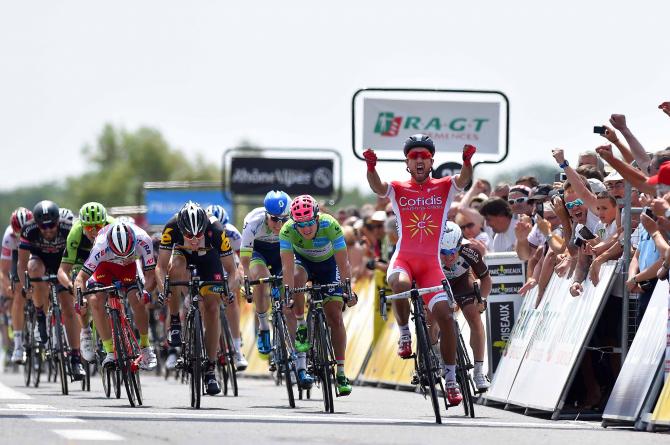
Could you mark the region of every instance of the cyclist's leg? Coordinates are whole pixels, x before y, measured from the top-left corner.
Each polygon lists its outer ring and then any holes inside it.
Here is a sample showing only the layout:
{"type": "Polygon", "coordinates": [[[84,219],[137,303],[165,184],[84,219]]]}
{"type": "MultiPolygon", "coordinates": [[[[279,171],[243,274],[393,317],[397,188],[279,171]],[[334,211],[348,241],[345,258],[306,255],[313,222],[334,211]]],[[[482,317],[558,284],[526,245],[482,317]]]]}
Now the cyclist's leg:
{"type": "Polygon", "coordinates": [[[13,358],[14,358],[16,362],[22,362],[23,358],[23,343],[24,309],[26,300],[23,296],[19,283],[16,283],[13,293],[13,298],[11,310],[11,314],[12,318],[11,322],[14,335],[14,349],[16,352],[13,358]]]}
{"type": "Polygon", "coordinates": [[[470,343],[473,353],[475,362],[483,362],[485,353],[485,340],[486,342],[484,327],[481,318],[481,314],[478,309],[476,304],[472,303],[473,304],[467,304],[462,306],[462,310],[464,317],[465,317],[470,329],[470,343]]]}
{"type": "MultiPolygon", "coordinates": [[[[396,300],[392,301],[393,312],[398,326],[400,335],[398,343],[398,355],[403,358],[408,358],[411,354],[411,332],[409,327],[410,304],[408,299],[396,300]]],[[[388,283],[394,293],[404,292],[411,289],[412,278],[410,265],[406,262],[397,256],[394,256],[388,269],[387,278],[388,283]]]]}
{"type": "MultiPolygon", "coordinates": [[[[269,354],[271,350],[269,315],[268,311],[270,303],[268,298],[269,294],[268,285],[258,285],[253,287],[253,297],[256,313],[259,323],[259,329],[257,343],[257,348],[261,354],[269,354]]],[[[268,277],[270,274],[264,258],[256,252],[253,252],[249,270],[251,280],[268,277]]]]}
{"type": "Polygon", "coordinates": [[[202,296],[201,310],[203,313],[203,319],[205,331],[205,345],[207,356],[210,361],[215,361],[217,357],[217,353],[219,344],[220,329],[219,308],[221,301],[219,294],[206,294],[202,296]]]}
{"type": "MultiPolygon", "coordinates": [[[[456,362],[456,342],[454,321],[453,317],[453,313],[447,301],[438,301],[432,305],[430,310],[440,329],[441,334],[440,349],[442,357],[446,366],[455,366],[456,362]]],[[[447,380],[455,380],[455,375],[450,368],[445,378],[447,380]]]]}
{"type": "Polygon", "coordinates": [[[114,352],[111,328],[108,319],[105,308],[107,297],[106,293],[102,292],[99,292],[88,296],[88,305],[90,309],[90,312],[94,321],[97,334],[100,338],[103,344],[104,352],[109,353],[114,352]]]}
{"type": "MultiPolygon", "coordinates": [[[[170,346],[175,347],[181,346],[181,323],[180,310],[184,295],[186,292],[186,288],[182,286],[171,286],[171,294],[168,302],[169,316],[170,317],[168,339],[170,346]]],[[[171,279],[175,281],[183,281],[188,280],[187,261],[186,257],[180,252],[176,250],[172,254],[169,265],[168,272],[171,279]]]]}
{"type": "MultiPolygon", "coordinates": [[[[36,282],[31,284],[32,288],[32,297],[35,307],[40,310],[47,311],[49,306],[48,295],[48,283],[42,282],[36,282]]],[[[46,274],[46,267],[44,261],[40,258],[36,256],[31,256],[28,263],[28,273],[31,278],[37,278],[46,274]]]]}
{"type": "Polygon", "coordinates": [[[81,326],[79,317],[75,310],[74,296],[66,290],[61,288],[63,287],[58,285],[59,290],[58,294],[58,298],[67,334],[67,338],[70,346],[73,351],[78,351],[80,346],[80,336],[81,326]]]}

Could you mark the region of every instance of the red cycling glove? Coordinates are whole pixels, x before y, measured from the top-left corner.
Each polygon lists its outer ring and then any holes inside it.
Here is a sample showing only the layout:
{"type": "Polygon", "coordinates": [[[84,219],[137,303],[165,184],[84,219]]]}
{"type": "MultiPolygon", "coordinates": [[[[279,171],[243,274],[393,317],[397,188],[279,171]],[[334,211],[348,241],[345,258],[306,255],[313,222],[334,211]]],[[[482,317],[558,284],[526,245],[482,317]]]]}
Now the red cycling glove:
{"type": "Polygon", "coordinates": [[[375,167],[377,162],[377,157],[373,150],[372,149],[368,149],[364,151],[363,156],[365,159],[367,166],[367,170],[370,171],[375,171],[375,167]]]}
{"type": "Polygon", "coordinates": [[[475,153],[476,151],[476,147],[472,145],[466,144],[463,148],[463,164],[466,165],[471,165],[471,159],[475,153]]]}

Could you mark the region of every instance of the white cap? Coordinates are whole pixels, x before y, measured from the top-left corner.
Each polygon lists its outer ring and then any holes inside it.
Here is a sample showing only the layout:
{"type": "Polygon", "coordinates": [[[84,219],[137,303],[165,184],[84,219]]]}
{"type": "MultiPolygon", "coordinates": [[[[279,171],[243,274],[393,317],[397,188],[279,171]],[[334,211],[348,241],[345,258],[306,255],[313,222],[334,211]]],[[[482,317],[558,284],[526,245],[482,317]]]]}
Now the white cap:
{"type": "Polygon", "coordinates": [[[588,178],[587,180],[590,186],[593,193],[597,195],[598,194],[607,190],[605,185],[601,181],[596,178],[588,178]]]}
{"type": "Polygon", "coordinates": [[[386,216],[387,216],[385,212],[381,210],[378,210],[373,213],[370,218],[371,221],[382,222],[386,221],[386,216]]]}
{"type": "Polygon", "coordinates": [[[623,179],[623,177],[616,171],[612,171],[609,175],[604,178],[604,182],[613,181],[622,181],[623,179]]]}

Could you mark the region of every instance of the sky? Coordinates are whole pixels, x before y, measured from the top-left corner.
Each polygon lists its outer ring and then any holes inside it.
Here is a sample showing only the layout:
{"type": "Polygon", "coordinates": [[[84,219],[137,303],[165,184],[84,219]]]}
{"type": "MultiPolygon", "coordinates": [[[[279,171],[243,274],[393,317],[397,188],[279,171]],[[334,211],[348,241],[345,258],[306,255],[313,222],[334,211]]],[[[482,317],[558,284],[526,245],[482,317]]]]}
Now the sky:
{"type": "MultiPolygon", "coordinates": [[[[656,107],[670,98],[670,41],[668,32],[669,2],[590,1],[532,2],[469,1],[389,1],[289,2],[135,1],[98,2],[68,1],[0,2],[0,155],[3,165],[0,190],[81,174],[85,166],[80,154],[83,145],[94,143],[105,122],[133,130],[143,125],[159,129],[171,145],[194,157],[198,152],[219,165],[224,150],[246,140],[265,147],[333,148],[344,154],[345,185],[366,188],[363,162],[354,159],[351,147],[351,97],[362,87],[398,87],[501,90],[510,100],[510,155],[504,163],[475,171],[486,178],[531,162],[552,162],[550,149],[561,146],[573,161],[579,152],[605,142],[591,128],[606,122],[611,113],[625,113],[632,130],[649,151],[670,146],[670,119],[656,107]]],[[[407,175],[399,163],[380,167],[382,179],[401,179],[407,175]]]]}

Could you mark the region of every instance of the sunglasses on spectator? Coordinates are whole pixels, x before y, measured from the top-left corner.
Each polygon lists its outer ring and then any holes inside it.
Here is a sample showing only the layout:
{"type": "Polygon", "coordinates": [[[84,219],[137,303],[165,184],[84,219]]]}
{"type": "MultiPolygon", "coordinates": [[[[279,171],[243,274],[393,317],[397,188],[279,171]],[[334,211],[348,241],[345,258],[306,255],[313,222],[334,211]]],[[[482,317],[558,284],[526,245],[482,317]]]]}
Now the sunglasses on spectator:
{"type": "Polygon", "coordinates": [[[93,229],[94,229],[98,231],[102,230],[103,227],[104,229],[104,225],[102,224],[96,224],[92,225],[87,225],[83,226],[84,230],[88,232],[93,231],[93,229]]]}
{"type": "Polygon", "coordinates": [[[470,229],[474,227],[475,225],[475,223],[474,222],[470,222],[464,225],[460,226],[461,230],[470,229]]]}
{"type": "Polygon", "coordinates": [[[274,222],[280,222],[284,223],[288,221],[289,217],[287,216],[276,216],[268,214],[269,218],[274,222]]]}
{"type": "Polygon", "coordinates": [[[508,202],[510,205],[519,204],[523,203],[528,201],[530,199],[527,197],[519,197],[521,198],[512,199],[508,199],[508,202]]]}
{"type": "Polygon", "coordinates": [[[612,183],[613,182],[608,182],[606,185],[607,190],[612,190],[618,188],[623,188],[625,184],[621,181],[619,181],[612,183]]]}
{"type": "Polygon", "coordinates": [[[427,150],[412,150],[408,153],[407,158],[410,159],[414,160],[419,159],[432,159],[432,157],[431,153],[427,150]]]}
{"type": "Polygon", "coordinates": [[[38,224],[38,227],[41,229],[52,229],[56,227],[58,223],[56,222],[46,222],[48,223],[44,223],[38,224]]]}
{"type": "Polygon", "coordinates": [[[200,239],[204,237],[204,233],[200,233],[202,234],[195,235],[187,234],[183,234],[184,238],[190,240],[196,239],[200,239]]]}
{"type": "Polygon", "coordinates": [[[305,228],[310,227],[316,224],[316,219],[312,219],[312,220],[301,222],[296,222],[295,225],[298,228],[305,228]]]}
{"type": "Polygon", "coordinates": [[[383,224],[366,224],[366,227],[371,230],[383,228],[383,224]]]}
{"type": "Polygon", "coordinates": [[[453,255],[458,252],[459,248],[457,247],[458,248],[450,249],[440,249],[440,252],[442,255],[449,256],[453,255]]]}
{"type": "Polygon", "coordinates": [[[576,200],[568,202],[565,205],[568,210],[572,209],[575,207],[581,206],[585,204],[584,203],[581,199],[576,199],[576,200]]]}

